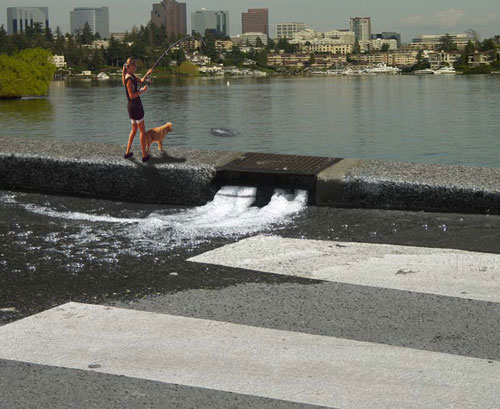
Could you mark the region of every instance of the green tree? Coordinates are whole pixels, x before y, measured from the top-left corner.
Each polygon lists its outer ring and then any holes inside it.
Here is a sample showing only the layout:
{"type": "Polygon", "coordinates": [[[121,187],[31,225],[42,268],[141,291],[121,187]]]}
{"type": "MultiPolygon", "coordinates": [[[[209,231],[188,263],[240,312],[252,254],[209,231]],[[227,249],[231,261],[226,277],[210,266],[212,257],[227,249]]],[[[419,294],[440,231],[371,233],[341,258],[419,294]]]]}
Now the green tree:
{"type": "Polygon", "coordinates": [[[412,66],[411,71],[423,69],[428,68],[430,67],[430,63],[423,57],[423,51],[421,50],[419,50],[417,56],[416,55],[417,63],[412,66]]]}
{"type": "Polygon", "coordinates": [[[390,48],[389,44],[387,43],[383,43],[380,51],[383,52],[388,52],[390,48]]]}
{"type": "Polygon", "coordinates": [[[449,33],[445,34],[447,35],[441,37],[440,48],[444,51],[453,51],[457,49],[457,47],[449,33]]]}
{"type": "Polygon", "coordinates": [[[0,97],[40,96],[45,95],[56,70],[55,66],[50,59],[52,55],[49,50],[39,49],[27,49],[11,56],[4,55],[0,55],[0,97]]]}
{"type": "Polygon", "coordinates": [[[353,47],[352,54],[360,54],[361,52],[361,48],[358,40],[355,40],[355,43],[353,47]]]}
{"type": "Polygon", "coordinates": [[[259,47],[260,48],[264,46],[264,44],[259,36],[258,38],[257,36],[256,43],[256,47],[259,47]]]}
{"type": "Polygon", "coordinates": [[[314,53],[311,53],[310,56],[309,61],[309,65],[312,65],[316,63],[316,59],[314,53]]]}
{"type": "Polygon", "coordinates": [[[481,42],[480,47],[481,51],[487,51],[494,50],[496,49],[496,45],[494,40],[491,38],[489,39],[485,39],[485,40],[481,42]]]}
{"type": "Polygon", "coordinates": [[[177,69],[178,74],[182,75],[195,76],[199,75],[199,70],[197,66],[188,61],[183,61],[177,69]]]}
{"type": "Polygon", "coordinates": [[[82,31],[79,33],[78,38],[79,43],[87,45],[91,44],[94,40],[94,36],[91,30],[90,26],[88,22],[86,22],[82,31]]]}

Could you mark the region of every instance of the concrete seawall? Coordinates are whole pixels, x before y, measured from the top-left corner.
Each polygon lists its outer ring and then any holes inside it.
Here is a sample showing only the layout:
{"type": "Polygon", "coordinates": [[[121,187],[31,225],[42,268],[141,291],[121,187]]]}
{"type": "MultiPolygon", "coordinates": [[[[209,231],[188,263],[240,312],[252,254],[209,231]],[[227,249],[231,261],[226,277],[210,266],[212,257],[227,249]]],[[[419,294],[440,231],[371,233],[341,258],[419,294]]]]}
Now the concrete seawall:
{"type": "Polygon", "coordinates": [[[168,147],[163,155],[153,147],[151,160],[144,165],[140,159],[140,147],[135,147],[135,156],[128,160],[123,159],[124,146],[99,143],[87,143],[25,138],[0,137],[0,189],[8,189],[74,195],[129,201],[135,201],[176,205],[199,205],[211,200],[219,187],[225,183],[254,184],[263,188],[300,188],[309,190],[311,205],[358,208],[500,214],[500,169],[444,165],[433,165],[349,159],[316,158],[281,155],[270,155],[273,161],[279,159],[280,167],[267,170],[260,165],[267,160],[259,157],[254,169],[238,167],[238,162],[252,154],[237,152],[205,151],[168,147]],[[316,159],[322,159],[317,167],[296,171],[301,162],[306,163],[316,159]],[[288,161],[298,167],[287,166],[288,161]]]}

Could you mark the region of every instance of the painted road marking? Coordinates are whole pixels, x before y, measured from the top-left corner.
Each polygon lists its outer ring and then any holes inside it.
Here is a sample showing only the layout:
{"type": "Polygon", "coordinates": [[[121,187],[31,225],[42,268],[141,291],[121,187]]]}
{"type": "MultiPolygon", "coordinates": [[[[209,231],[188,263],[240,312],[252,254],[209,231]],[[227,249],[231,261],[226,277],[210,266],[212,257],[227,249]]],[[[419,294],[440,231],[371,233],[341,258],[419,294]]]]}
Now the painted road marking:
{"type": "Polygon", "coordinates": [[[222,322],[77,303],[70,303],[18,321],[0,328],[0,358],[61,367],[96,371],[105,373],[303,403],[345,408],[444,408],[448,407],[497,408],[500,400],[500,361],[494,361],[330,337],[254,327],[222,322]]]}
{"type": "Polygon", "coordinates": [[[197,256],[189,259],[189,261],[227,266],[265,272],[337,282],[418,292],[496,302],[500,302],[500,255],[456,250],[378,244],[292,239],[262,235],[246,239],[197,256]]]}

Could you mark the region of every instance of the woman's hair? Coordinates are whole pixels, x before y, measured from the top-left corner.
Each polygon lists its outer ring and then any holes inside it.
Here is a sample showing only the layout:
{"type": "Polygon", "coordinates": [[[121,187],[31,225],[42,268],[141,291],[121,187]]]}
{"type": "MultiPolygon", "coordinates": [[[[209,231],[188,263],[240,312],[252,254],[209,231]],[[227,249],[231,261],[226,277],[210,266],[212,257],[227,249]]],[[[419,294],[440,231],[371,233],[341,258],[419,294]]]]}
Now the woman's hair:
{"type": "Polygon", "coordinates": [[[135,59],[131,58],[128,58],[126,62],[123,67],[122,74],[122,83],[125,84],[125,78],[126,72],[125,74],[126,68],[127,70],[130,65],[135,65],[136,63],[135,59]]]}

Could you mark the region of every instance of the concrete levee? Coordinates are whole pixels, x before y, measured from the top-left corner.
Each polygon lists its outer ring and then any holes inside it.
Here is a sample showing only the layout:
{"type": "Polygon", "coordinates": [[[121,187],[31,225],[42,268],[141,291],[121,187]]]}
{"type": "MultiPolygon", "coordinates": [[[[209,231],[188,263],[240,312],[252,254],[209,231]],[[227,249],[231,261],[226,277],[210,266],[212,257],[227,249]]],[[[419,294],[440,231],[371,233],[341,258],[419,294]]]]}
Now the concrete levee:
{"type": "MultiPolygon", "coordinates": [[[[20,190],[103,198],[109,199],[180,205],[201,205],[212,199],[224,178],[224,167],[236,159],[243,157],[244,153],[202,150],[168,147],[165,153],[160,153],[153,147],[151,160],[144,165],[140,159],[140,148],[134,145],[135,155],[132,159],[123,160],[124,146],[100,143],[88,143],[26,138],[12,138],[0,136],[0,189],[20,190]]],[[[500,169],[449,165],[436,165],[352,159],[343,159],[313,175],[294,175],[283,171],[283,178],[277,172],[252,174],[249,178],[237,175],[238,170],[233,170],[232,176],[237,180],[269,187],[283,182],[285,186],[273,186],[291,188],[290,183],[300,181],[296,188],[303,188],[306,179],[310,195],[310,203],[319,206],[472,213],[500,214],[500,169]]]]}

